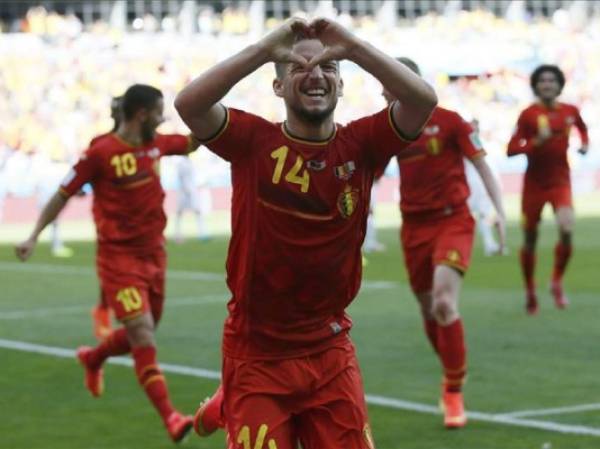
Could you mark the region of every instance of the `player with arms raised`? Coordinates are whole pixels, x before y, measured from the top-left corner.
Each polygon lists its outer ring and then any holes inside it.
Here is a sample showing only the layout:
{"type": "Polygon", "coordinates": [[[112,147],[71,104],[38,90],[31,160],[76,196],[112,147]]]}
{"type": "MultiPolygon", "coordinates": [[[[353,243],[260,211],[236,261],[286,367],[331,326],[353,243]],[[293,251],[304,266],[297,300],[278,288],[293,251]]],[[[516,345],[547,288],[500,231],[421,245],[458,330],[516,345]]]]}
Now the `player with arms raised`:
{"type": "Polygon", "coordinates": [[[267,36],[206,71],[183,90],[174,105],[195,135],[211,150],[231,163],[233,188],[232,233],[227,263],[228,283],[232,295],[224,328],[222,386],[223,407],[230,449],[254,447],[296,449],[299,441],[304,449],[372,449],[361,378],[353,346],[348,334],[352,322],[344,310],[357,294],[361,280],[361,247],[364,237],[374,172],[418,135],[437,100],[434,92],[425,82],[394,60],[332,21],[321,18],[310,23],[293,18],[267,36]],[[379,79],[400,100],[378,113],[342,126],[335,124],[333,113],[343,88],[338,60],[349,59],[379,79]],[[285,101],[286,121],[273,124],[255,115],[221,105],[221,98],[246,76],[270,61],[276,64],[275,94],[285,101]]]}
{"type": "Polygon", "coordinates": [[[531,89],[538,100],[523,111],[519,116],[516,129],[508,145],[508,156],[526,154],[528,163],[524,179],[522,197],[522,221],[524,236],[524,244],[520,253],[520,260],[526,288],[526,309],[529,314],[535,314],[539,308],[535,286],[534,274],[536,261],[535,252],[538,234],[538,226],[544,205],[549,202],[554,210],[559,230],[559,238],[554,251],[554,266],[551,283],[551,291],[557,308],[563,309],[569,304],[563,290],[562,279],[572,252],[572,236],[574,220],[569,166],[567,156],[571,127],[576,126],[582,143],[580,154],[587,154],[589,140],[586,126],[576,106],[556,101],[565,85],[564,73],[556,65],[542,65],[535,69],[530,78],[531,89]]]}
{"type": "MultiPolygon", "coordinates": [[[[463,325],[457,306],[463,277],[469,266],[473,242],[475,224],[467,204],[469,189],[465,174],[464,157],[473,163],[496,209],[500,246],[504,246],[505,216],[499,187],[485,159],[485,152],[474,129],[454,111],[436,107],[424,128],[420,138],[397,156],[400,172],[400,190],[402,219],[401,240],[411,288],[420,304],[426,335],[440,359],[444,371],[441,403],[445,413],[444,423],[447,428],[458,428],[466,425],[462,388],[466,374],[466,349],[463,325]]],[[[421,74],[417,64],[408,58],[398,59],[416,73],[421,74]]],[[[396,97],[384,86],[383,95],[390,104],[396,97]]]]}
{"type": "Polygon", "coordinates": [[[96,264],[101,289],[122,327],[113,331],[95,348],[83,347],[78,349],[77,356],[85,371],[85,385],[95,398],[103,393],[103,363],[109,357],[131,352],[138,381],[159,413],[173,441],[180,441],[191,428],[191,418],[176,411],[171,403],[164,377],[157,363],[154,333],[163,311],[166,262],[163,233],[166,223],[163,202],[165,195],[160,183],[159,170],[160,157],[167,155],[184,154],[196,149],[198,143],[186,135],[159,135],[154,131],[163,120],[163,96],[159,90],[147,85],[133,85],[126,92],[122,100],[123,120],[116,131],[95,139],[63,182],[60,188],[43,210],[29,239],[16,247],[17,256],[22,260],[29,259],[34,249],[39,235],[46,225],[54,220],[70,199],[88,181],[94,189],[93,213],[98,239],[96,264]]]}

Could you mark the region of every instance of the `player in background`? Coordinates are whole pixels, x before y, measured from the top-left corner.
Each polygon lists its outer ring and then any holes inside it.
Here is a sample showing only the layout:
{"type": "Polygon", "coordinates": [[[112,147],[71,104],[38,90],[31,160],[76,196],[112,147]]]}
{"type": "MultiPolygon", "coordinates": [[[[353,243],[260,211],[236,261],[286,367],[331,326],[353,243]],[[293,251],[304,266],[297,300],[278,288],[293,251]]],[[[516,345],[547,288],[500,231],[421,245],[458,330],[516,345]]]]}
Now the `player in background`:
{"type": "MultiPolygon", "coordinates": [[[[411,288],[419,302],[426,334],[443,367],[442,395],[441,404],[444,410],[444,425],[448,428],[458,428],[466,425],[462,388],[467,370],[467,352],[462,320],[459,313],[458,302],[463,278],[469,266],[473,241],[475,223],[467,205],[469,190],[464,171],[464,158],[469,159],[477,170],[496,209],[500,244],[504,247],[505,215],[499,187],[485,160],[485,152],[474,129],[455,112],[437,106],[418,140],[397,156],[400,172],[400,207],[403,221],[400,235],[411,288]]],[[[416,63],[408,58],[398,59],[419,76],[420,70],[416,63]]],[[[383,95],[388,103],[393,103],[397,97],[384,84],[383,95]]]]}
{"type": "MultiPolygon", "coordinates": [[[[100,288],[97,305],[92,308],[91,314],[94,334],[99,341],[101,341],[112,333],[112,324],[111,313],[109,305],[102,290],[100,288]]],[[[116,96],[111,99],[110,110],[111,108],[110,116],[113,121],[113,126],[109,134],[117,131],[120,125],[122,112],[121,109],[122,96],[116,96]]],[[[89,148],[93,145],[96,140],[104,137],[108,134],[103,134],[93,138],[90,143],[89,148]]]]}
{"type": "Polygon", "coordinates": [[[85,371],[85,386],[95,398],[103,393],[103,364],[108,357],[132,353],[137,378],[145,393],[160,415],[172,440],[180,441],[191,428],[191,417],[182,415],[173,406],[170,400],[165,379],[159,367],[156,356],[155,329],[162,315],[166,266],[163,232],[166,222],[163,204],[165,194],[160,184],[159,163],[162,156],[188,153],[197,147],[197,142],[184,135],[163,135],[156,133],[156,129],[163,120],[163,97],[160,91],[151,86],[135,84],[127,90],[122,101],[123,119],[115,133],[110,133],[96,139],[80,158],[41,214],[29,238],[15,248],[17,256],[24,261],[31,256],[41,231],[56,218],[72,196],[78,192],[84,184],[90,183],[94,190],[93,213],[98,239],[96,264],[101,288],[115,315],[123,326],[115,330],[95,348],[83,346],[78,349],[77,356],[85,371]]]}
{"type": "MultiPolygon", "coordinates": [[[[174,104],[186,124],[209,149],[231,163],[233,185],[232,232],[227,263],[228,285],[232,293],[224,328],[222,384],[222,410],[226,419],[229,449],[255,447],[321,449],[330,448],[373,449],[358,362],[348,333],[352,322],[344,310],[358,293],[362,270],[361,255],[374,173],[417,136],[438,100],[430,86],[399,63],[332,21],[322,18],[309,23],[301,19],[290,19],[270,34],[203,73],[179,93],[174,104]],[[335,123],[333,113],[343,89],[338,60],[350,59],[382,82],[399,100],[377,113],[342,126],[335,123]],[[275,94],[285,100],[286,120],[282,123],[272,123],[250,113],[223,106],[220,102],[224,95],[245,77],[270,61],[276,63],[275,94]]],[[[209,430],[205,420],[201,418],[203,430],[209,430]]]]}
{"type": "Polygon", "coordinates": [[[569,164],[567,157],[571,127],[575,126],[579,132],[581,143],[580,154],[587,154],[589,142],[587,128],[576,106],[557,101],[565,84],[565,77],[560,68],[554,65],[541,65],[534,70],[530,78],[530,84],[537,101],[521,112],[515,131],[508,145],[508,157],[524,153],[527,157],[527,167],[524,178],[521,207],[524,242],[520,252],[520,261],[526,289],[526,312],[532,315],[538,312],[538,302],[534,277],[536,259],[535,252],[538,234],[538,226],[544,205],[550,202],[554,211],[560,237],[554,249],[554,265],[551,283],[551,290],[556,308],[563,309],[568,305],[568,300],[564,293],[562,279],[572,253],[572,237],[574,222],[569,164]]]}
{"type": "MultiPolygon", "coordinates": [[[[470,192],[467,203],[472,214],[476,221],[477,227],[483,246],[484,254],[487,256],[495,255],[500,253],[500,247],[494,235],[495,218],[493,209],[493,205],[479,174],[474,165],[469,163],[465,159],[465,173],[470,192]]],[[[474,131],[479,134],[479,125],[478,120],[472,120],[471,125],[474,131]]],[[[498,178],[493,169],[492,165],[488,164],[492,173],[498,182],[498,178]]],[[[506,253],[506,246],[503,251],[506,253]]]]}
{"type": "Polygon", "coordinates": [[[195,215],[197,230],[197,236],[200,241],[206,241],[211,238],[207,231],[206,217],[206,213],[210,208],[210,192],[205,189],[199,189],[198,186],[194,163],[190,157],[178,157],[175,165],[178,183],[177,194],[177,205],[175,218],[174,231],[175,242],[183,243],[182,222],[183,215],[186,210],[190,210],[195,215]]]}

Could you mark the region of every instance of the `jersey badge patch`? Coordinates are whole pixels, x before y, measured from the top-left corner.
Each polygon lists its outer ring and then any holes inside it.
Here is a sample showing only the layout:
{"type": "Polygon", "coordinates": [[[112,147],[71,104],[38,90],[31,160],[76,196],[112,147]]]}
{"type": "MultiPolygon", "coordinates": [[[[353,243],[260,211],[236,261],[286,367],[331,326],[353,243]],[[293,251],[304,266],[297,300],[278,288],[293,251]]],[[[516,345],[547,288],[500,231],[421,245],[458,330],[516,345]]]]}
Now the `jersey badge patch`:
{"type": "Polygon", "coordinates": [[[356,168],[354,161],[349,161],[339,166],[334,167],[334,171],[335,175],[338,179],[346,181],[351,178],[356,168]]]}
{"type": "Polygon", "coordinates": [[[347,219],[353,214],[356,209],[358,203],[359,197],[359,193],[357,189],[353,189],[351,186],[347,185],[342,193],[338,196],[337,205],[339,211],[342,216],[347,219]]]}
{"type": "Polygon", "coordinates": [[[475,131],[474,131],[469,134],[469,138],[474,147],[478,150],[484,149],[480,139],[479,134],[475,131]]]}

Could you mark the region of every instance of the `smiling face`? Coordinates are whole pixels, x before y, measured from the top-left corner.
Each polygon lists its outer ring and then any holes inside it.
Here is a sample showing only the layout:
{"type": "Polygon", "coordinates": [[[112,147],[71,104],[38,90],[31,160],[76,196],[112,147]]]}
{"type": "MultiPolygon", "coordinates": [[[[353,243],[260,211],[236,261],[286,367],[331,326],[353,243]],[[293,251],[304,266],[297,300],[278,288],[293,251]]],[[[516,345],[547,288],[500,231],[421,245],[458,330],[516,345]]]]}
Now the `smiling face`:
{"type": "MultiPolygon", "coordinates": [[[[275,94],[284,99],[289,114],[293,113],[301,120],[311,123],[320,123],[331,117],[337,104],[337,100],[342,94],[343,83],[339,73],[339,63],[335,61],[326,61],[315,67],[310,71],[298,63],[290,63],[278,66],[278,77],[272,82],[275,94]]],[[[322,52],[324,47],[319,40],[302,40],[294,45],[293,51],[308,61],[322,52]]]]}

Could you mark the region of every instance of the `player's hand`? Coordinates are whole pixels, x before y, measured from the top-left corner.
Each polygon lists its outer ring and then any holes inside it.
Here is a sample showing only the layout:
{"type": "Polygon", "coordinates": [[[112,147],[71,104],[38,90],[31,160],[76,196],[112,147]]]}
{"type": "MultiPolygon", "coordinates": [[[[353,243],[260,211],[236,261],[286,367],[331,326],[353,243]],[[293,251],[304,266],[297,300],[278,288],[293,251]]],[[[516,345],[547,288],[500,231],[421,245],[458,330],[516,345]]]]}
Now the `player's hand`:
{"type": "Polygon", "coordinates": [[[33,253],[37,241],[31,238],[15,246],[15,253],[17,257],[22,261],[26,261],[33,253]]]}
{"type": "Polygon", "coordinates": [[[495,226],[498,237],[499,249],[497,254],[503,255],[507,254],[506,237],[506,220],[504,216],[496,216],[495,226]]]}
{"type": "Polygon", "coordinates": [[[268,53],[269,62],[282,63],[297,63],[303,66],[307,66],[308,62],[305,58],[297,54],[292,51],[294,44],[299,37],[312,37],[313,33],[309,26],[308,22],[300,18],[291,18],[259,41],[258,45],[262,46],[268,53]]]}
{"type": "Polygon", "coordinates": [[[313,36],[321,41],[325,48],[323,52],[313,57],[309,63],[311,68],[316,66],[323,62],[334,60],[338,60],[349,59],[353,51],[359,44],[359,39],[344,27],[335,21],[324,18],[319,18],[314,20],[310,24],[310,28],[313,36]]]}
{"type": "Polygon", "coordinates": [[[588,145],[586,144],[587,145],[582,145],[582,147],[577,151],[582,155],[586,155],[588,151],[588,145]]]}

